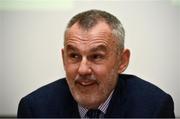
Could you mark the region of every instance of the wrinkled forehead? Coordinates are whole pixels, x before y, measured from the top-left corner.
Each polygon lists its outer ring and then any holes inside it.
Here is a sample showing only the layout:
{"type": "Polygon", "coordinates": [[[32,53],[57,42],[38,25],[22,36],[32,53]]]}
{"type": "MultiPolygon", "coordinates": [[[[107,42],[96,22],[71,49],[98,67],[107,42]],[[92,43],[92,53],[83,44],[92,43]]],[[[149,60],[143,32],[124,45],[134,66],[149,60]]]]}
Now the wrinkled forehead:
{"type": "Polygon", "coordinates": [[[78,24],[74,24],[68,31],[66,34],[66,36],[64,46],[65,50],[69,49],[74,50],[85,52],[94,51],[112,51],[112,52],[116,50],[117,45],[116,44],[116,39],[115,41],[113,34],[112,36],[112,31],[106,23],[102,22],[103,23],[99,23],[92,28],[93,29],[86,30],[82,29],[78,24]]]}

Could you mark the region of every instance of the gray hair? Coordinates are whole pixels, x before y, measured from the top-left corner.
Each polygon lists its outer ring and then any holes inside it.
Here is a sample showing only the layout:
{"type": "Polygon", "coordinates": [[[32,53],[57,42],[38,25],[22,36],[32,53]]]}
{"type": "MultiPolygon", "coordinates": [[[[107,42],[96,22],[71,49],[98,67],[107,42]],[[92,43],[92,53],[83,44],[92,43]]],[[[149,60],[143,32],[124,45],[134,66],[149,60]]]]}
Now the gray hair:
{"type": "MultiPolygon", "coordinates": [[[[88,30],[92,28],[94,26],[100,21],[103,21],[107,23],[112,30],[112,33],[116,38],[118,42],[118,47],[120,50],[124,49],[124,43],[125,31],[120,21],[113,15],[105,11],[97,10],[87,10],[89,11],[82,12],[78,14],[73,17],[72,17],[67,26],[64,34],[65,39],[67,37],[65,37],[67,32],[70,27],[76,23],[78,23],[80,27],[86,30],[88,30]]],[[[64,41],[65,43],[65,40],[64,41]]]]}

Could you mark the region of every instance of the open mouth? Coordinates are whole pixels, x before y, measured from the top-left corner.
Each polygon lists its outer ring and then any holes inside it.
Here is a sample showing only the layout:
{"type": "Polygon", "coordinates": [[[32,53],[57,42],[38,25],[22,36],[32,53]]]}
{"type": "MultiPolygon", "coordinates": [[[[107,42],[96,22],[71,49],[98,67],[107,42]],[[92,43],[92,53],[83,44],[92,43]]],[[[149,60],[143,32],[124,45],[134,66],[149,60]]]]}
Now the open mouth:
{"type": "Polygon", "coordinates": [[[77,81],[78,84],[85,87],[93,85],[97,83],[96,81],[92,80],[81,80],[77,81]]]}

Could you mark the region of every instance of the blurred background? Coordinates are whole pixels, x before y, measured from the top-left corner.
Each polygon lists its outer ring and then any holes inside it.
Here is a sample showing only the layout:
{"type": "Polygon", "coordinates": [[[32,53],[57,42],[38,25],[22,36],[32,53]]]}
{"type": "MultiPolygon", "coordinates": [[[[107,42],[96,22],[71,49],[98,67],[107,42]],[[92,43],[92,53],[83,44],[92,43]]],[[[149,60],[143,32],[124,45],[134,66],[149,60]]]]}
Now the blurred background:
{"type": "Polygon", "coordinates": [[[65,74],[62,63],[61,54],[61,48],[63,48],[63,34],[67,23],[71,17],[80,12],[91,9],[97,9],[104,10],[113,14],[118,17],[124,26],[126,33],[125,44],[131,51],[131,58],[129,67],[124,73],[134,74],[158,86],[172,96],[174,100],[175,110],[176,117],[180,117],[180,47],[180,1],[176,0],[98,0],[19,0],[0,0],[0,117],[15,117],[17,112],[18,104],[22,97],[42,86],[65,76],[65,74]]]}

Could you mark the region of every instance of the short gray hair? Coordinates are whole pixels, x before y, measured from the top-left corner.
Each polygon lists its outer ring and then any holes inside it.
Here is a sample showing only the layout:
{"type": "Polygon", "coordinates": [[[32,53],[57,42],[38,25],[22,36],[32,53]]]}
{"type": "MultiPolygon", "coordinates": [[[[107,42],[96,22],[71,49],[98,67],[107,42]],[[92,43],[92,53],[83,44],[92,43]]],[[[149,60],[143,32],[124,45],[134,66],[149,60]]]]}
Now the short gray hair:
{"type": "MultiPolygon", "coordinates": [[[[118,44],[117,44],[120,49],[120,50],[124,49],[125,30],[124,29],[120,21],[113,15],[105,11],[98,10],[92,9],[94,10],[90,10],[83,12],[80,13],[71,18],[71,19],[68,24],[65,31],[64,35],[65,39],[67,37],[65,37],[67,32],[70,27],[76,23],[78,23],[80,27],[86,30],[88,30],[92,28],[94,26],[100,21],[104,21],[105,22],[109,25],[112,30],[112,34],[117,38],[118,44]]],[[[64,41],[65,43],[65,40],[64,41]]]]}

